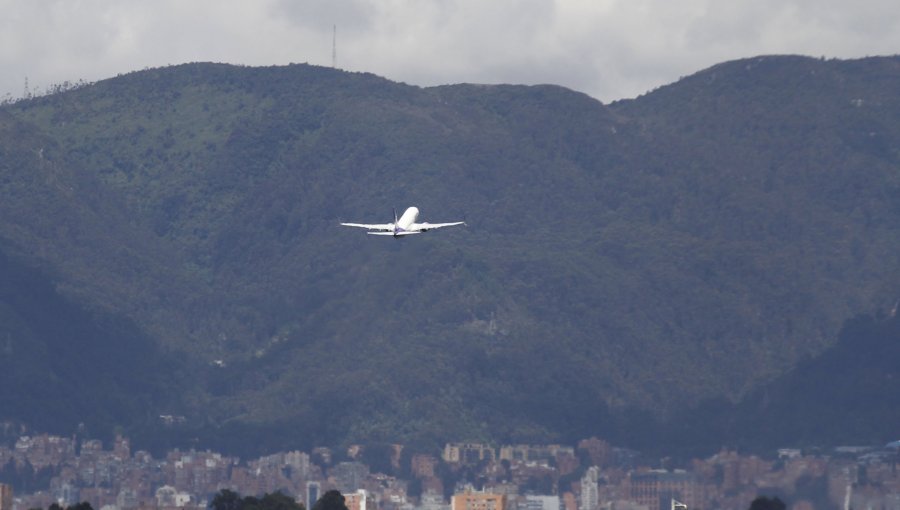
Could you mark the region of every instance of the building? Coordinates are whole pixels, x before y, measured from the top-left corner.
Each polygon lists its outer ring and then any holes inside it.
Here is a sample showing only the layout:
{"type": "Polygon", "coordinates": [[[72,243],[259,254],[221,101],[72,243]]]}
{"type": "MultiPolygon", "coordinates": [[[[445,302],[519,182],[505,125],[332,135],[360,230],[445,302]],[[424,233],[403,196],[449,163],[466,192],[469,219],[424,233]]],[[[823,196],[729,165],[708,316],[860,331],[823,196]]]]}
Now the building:
{"type": "Polygon", "coordinates": [[[12,510],[13,506],[13,491],[10,485],[0,483],[0,510],[12,510]]]}
{"type": "Polygon", "coordinates": [[[442,457],[445,462],[452,463],[474,464],[483,461],[487,460],[492,462],[496,460],[496,451],[490,446],[478,443],[449,443],[445,445],[442,457]]]}
{"type": "Polygon", "coordinates": [[[632,473],[627,480],[627,486],[628,500],[647,507],[651,510],[671,510],[671,501],[675,499],[686,504],[691,510],[702,510],[705,506],[705,486],[699,482],[694,474],[679,470],[673,471],[654,470],[649,472],[641,473],[632,473]]]}
{"type": "Polygon", "coordinates": [[[330,471],[330,475],[333,476],[338,490],[342,493],[347,494],[355,492],[362,487],[365,480],[369,473],[369,467],[359,462],[342,462],[334,466],[330,471]]]}
{"type": "Polygon", "coordinates": [[[74,483],[66,482],[61,483],[59,487],[51,492],[58,503],[60,503],[63,507],[75,504],[81,500],[80,490],[74,483]]]}
{"type": "Polygon", "coordinates": [[[313,481],[309,481],[306,485],[306,496],[305,505],[308,510],[312,509],[315,504],[318,500],[320,496],[320,483],[313,481]]]}
{"type": "Polygon", "coordinates": [[[509,445],[501,446],[499,450],[499,459],[510,461],[532,462],[540,464],[547,464],[552,461],[556,461],[559,457],[570,457],[575,458],[574,450],[573,448],[555,444],[549,445],[509,445]]]}
{"type": "Polygon", "coordinates": [[[166,485],[159,488],[155,491],[155,496],[157,507],[181,508],[187,505],[191,500],[191,496],[187,493],[177,491],[174,487],[166,485]]]}
{"type": "Polygon", "coordinates": [[[129,510],[138,507],[140,502],[139,501],[137,493],[133,488],[123,487],[116,496],[116,506],[118,510],[129,510]]]}
{"type": "Polygon", "coordinates": [[[425,491],[420,498],[420,504],[417,508],[420,510],[450,510],[450,506],[445,501],[440,492],[425,491]]]}
{"type": "Polygon", "coordinates": [[[585,474],[581,480],[581,492],[579,504],[579,510],[597,510],[599,506],[599,489],[598,485],[599,473],[599,468],[595,465],[586,470],[585,474]]]}
{"type": "Polygon", "coordinates": [[[417,478],[429,478],[435,476],[435,468],[437,465],[437,459],[431,455],[421,454],[414,454],[411,459],[411,468],[413,475],[417,478]]]}
{"type": "Polygon", "coordinates": [[[462,493],[458,493],[452,496],[451,501],[451,510],[505,510],[506,504],[506,495],[473,491],[467,491],[462,493]]]}
{"type": "Polygon", "coordinates": [[[285,454],[284,459],[284,464],[291,467],[291,478],[306,478],[309,476],[310,466],[310,459],[308,454],[298,451],[292,451],[285,454]]]}
{"type": "Polygon", "coordinates": [[[561,507],[560,502],[560,498],[557,496],[527,495],[525,498],[525,510],[560,510],[561,507]]]}
{"type": "Polygon", "coordinates": [[[605,441],[595,438],[588,439],[582,440],[577,445],[578,449],[586,452],[590,458],[592,464],[601,467],[607,466],[610,462],[612,451],[611,445],[605,441]]]}
{"type": "Polygon", "coordinates": [[[360,489],[353,493],[342,494],[345,500],[345,505],[348,510],[374,510],[374,505],[370,504],[368,494],[365,490],[360,489]]]}

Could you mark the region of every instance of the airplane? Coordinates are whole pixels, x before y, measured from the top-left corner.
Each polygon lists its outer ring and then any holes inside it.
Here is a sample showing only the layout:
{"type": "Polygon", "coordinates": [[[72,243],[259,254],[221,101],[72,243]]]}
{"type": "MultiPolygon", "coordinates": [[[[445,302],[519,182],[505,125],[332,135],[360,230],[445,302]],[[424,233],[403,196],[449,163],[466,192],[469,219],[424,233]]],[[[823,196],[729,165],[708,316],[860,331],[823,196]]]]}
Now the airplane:
{"type": "Polygon", "coordinates": [[[465,222],[437,223],[433,224],[429,223],[417,223],[419,212],[418,207],[409,207],[398,220],[396,209],[394,209],[394,222],[385,224],[340,223],[340,225],[345,226],[364,228],[372,230],[366,233],[371,235],[392,236],[396,238],[404,236],[423,233],[429,230],[445,227],[460,225],[465,225],[465,222]]]}

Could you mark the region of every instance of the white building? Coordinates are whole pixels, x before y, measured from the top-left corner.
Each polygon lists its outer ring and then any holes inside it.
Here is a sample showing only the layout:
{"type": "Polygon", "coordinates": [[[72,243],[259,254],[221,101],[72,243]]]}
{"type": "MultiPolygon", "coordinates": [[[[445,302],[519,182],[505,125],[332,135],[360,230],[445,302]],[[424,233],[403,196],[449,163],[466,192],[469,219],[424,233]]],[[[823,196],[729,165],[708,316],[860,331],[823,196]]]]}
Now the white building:
{"type": "Polygon", "coordinates": [[[156,489],[155,495],[158,507],[183,507],[190,503],[191,499],[190,493],[178,492],[174,487],[166,485],[156,489]]]}
{"type": "Polygon", "coordinates": [[[588,468],[581,480],[581,492],[579,504],[579,510],[597,510],[599,505],[599,491],[598,487],[599,469],[596,465],[588,468]]]}
{"type": "Polygon", "coordinates": [[[560,498],[557,496],[535,495],[527,495],[525,498],[525,510],[560,510],[560,498]]]}
{"type": "Polygon", "coordinates": [[[442,494],[427,491],[421,495],[419,506],[417,508],[420,510],[450,510],[450,504],[445,501],[442,494]]]}

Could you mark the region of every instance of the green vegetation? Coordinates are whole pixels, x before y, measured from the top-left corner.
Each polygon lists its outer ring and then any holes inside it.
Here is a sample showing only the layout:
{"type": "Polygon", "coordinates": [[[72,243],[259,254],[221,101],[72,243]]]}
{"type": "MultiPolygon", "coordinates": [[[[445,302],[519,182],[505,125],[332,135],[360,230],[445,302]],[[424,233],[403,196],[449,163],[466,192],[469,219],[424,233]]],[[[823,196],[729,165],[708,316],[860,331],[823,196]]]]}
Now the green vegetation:
{"type": "Polygon", "coordinates": [[[900,363],[900,318],[862,315],[847,321],[840,331],[838,343],[819,355],[807,357],[786,373],[754,389],[736,405],[722,398],[708,399],[697,405],[687,407],[669,422],[650,425],[644,437],[652,437],[656,439],[639,445],[647,449],[659,449],[661,444],[674,446],[665,450],[670,454],[680,452],[686,455],[703,450],[713,443],[744,451],[764,451],[782,445],[813,448],[825,445],[867,444],[880,445],[888,441],[893,434],[881,425],[900,421],[900,363]]]}
{"type": "Polygon", "coordinates": [[[785,510],[786,504],[777,497],[770,498],[765,496],[761,496],[754,499],[751,503],[750,510],[785,510]]]}
{"type": "Polygon", "coordinates": [[[828,62],[797,57],[769,57],[721,64],[639,98],[608,105],[560,87],[482,86],[411,87],[372,76],[304,65],[264,68],[195,64],[143,71],[0,108],[0,247],[10,281],[0,299],[0,353],[0,418],[70,429],[81,421],[106,431],[118,424],[140,441],[160,445],[198,436],[211,448],[264,450],[358,441],[403,442],[432,447],[446,440],[564,441],[597,435],[625,444],[645,444],[659,432],[655,425],[717,398],[726,407],[833,345],[844,320],[895,302],[900,264],[900,145],[900,106],[897,58],[828,62]],[[466,218],[469,227],[395,242],[336,227],[339,221],[381,221],[407,205],[418,205],[426,221],[466,218]],[[162,430],[153,421],[161,414],[186,415],[186,425],[162,430]]]}
{"type": "Polygon", "coordinates": [[[313,505],[313,510],[347,510],[344,497],[338,490],[329,490],[323,494],[321,498],[313,505]]]}
{"type": "Polygon", "coordinates": [[[292,498],[280,492],[267,493],[260,497],[249,496],[243,497],[236,493],[227,489],[224,489],[215,495],[209,506],[213,510],[305,510],[304,505],[298,503],[292,498]]]}

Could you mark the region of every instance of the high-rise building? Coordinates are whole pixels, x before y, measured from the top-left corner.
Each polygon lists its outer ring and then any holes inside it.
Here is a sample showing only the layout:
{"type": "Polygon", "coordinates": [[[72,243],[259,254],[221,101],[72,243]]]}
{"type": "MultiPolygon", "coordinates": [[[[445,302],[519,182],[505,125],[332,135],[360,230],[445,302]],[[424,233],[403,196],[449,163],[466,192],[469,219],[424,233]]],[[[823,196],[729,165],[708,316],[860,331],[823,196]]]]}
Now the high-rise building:
{"type": "Polygon", "coordinates": [[[598,466],[592,466],[586,470],[585,474],[581,480],[581,495],[579,503],[579,510],[597,510],[599,503],[599,490],[598,486],[599,470],[598,466]]]}
{"type": "Polygon", "coordinates": [[[313,481],[309,481],[306,485],[306,506],[307,510],[311,510],[320,497],[320,483],[313,481]]]}

